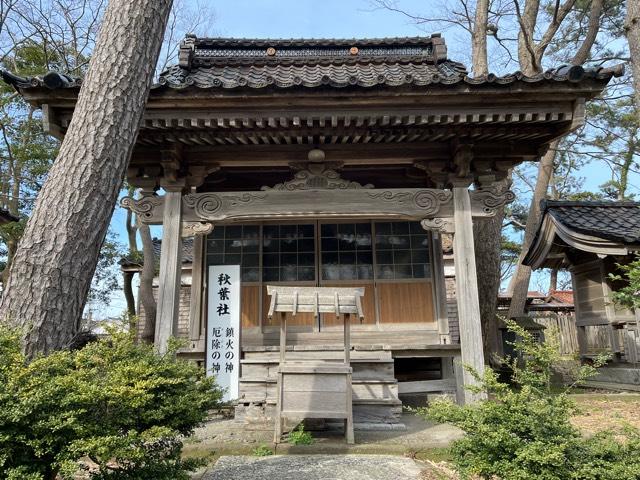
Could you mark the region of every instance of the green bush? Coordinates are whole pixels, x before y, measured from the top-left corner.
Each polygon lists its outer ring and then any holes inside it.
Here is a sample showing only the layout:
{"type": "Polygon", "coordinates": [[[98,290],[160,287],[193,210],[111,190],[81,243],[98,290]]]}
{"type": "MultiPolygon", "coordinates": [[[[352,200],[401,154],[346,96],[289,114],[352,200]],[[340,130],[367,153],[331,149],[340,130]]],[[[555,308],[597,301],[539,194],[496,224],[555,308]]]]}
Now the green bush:
{"type": "Polygon", "coordinates": [[[186,479],[188,471],[193,470],[198,462],[194,460],[181,460],[182,437],[191,434],[194,428],[206,419],[207,411],[219,404],[221,393],[211,378],[206,378],[203,371],[191,363],[176,359],[174,346],[166,355],[158,355],[152,346],[135,344],[132,335],[113,329],[109,339],[91,343],[80,350],[58,352],[28,361],[21,352],[19,333],[0,326],[0,479],[54,480],[58,474],[68,479],[77,471],[79,458],[89,458],[99,466],[99,472],[91,473],[95,479],[186,479]]]}
{"type": "Polygon", "coordinates": [[[314,440],[312,434],[304,430],[304,426],[303,423],[300,423],[297,428],[290,432],[288,438],[288,442],[293,445],[309,445],[313,444],[314,440]]]}
{"type": "MultiPolygon", "coordinates": [[[[572,388],[596,372],[593,366],[582,367],[578,373],[576,383],[560,393],[555,393],[551,383],[552,366],[558,359],[557,351],[553,345],[537,343],[530,334],[510,320],[507,325],[520,339],[515,346],[522,358],[508,360],[512,374],[512,385],[500,382],[496,373],[488,369],[483,377],[468,369],[481,384],[472,390],[488,392],[490,399],[470,406],[461,407],[446,401],[435,402],[432,406],[416,410],[419,414],[434,421],[451,423],[462,429],[467,435],[452,444],[451,452],[456,468],[463,478],[479,477],[484,479],[521,480],[613,480],[640,479],[639,433],[634,430],[626,431],[626,439],[619,441],[611,433],[602,433],[586,440],[569,421],[578,409],[569,394],[572,388]]],[[[605,363],[607,358],[600,358],[595,366],[605,363]]]]}
{"type": "Polygon", "coordinates": [[[274,454],[273,450],[266,445],[262,444],[254,449],[252,453],[255,456],[263,457],[266,456],[270,456],[274,454]]]}

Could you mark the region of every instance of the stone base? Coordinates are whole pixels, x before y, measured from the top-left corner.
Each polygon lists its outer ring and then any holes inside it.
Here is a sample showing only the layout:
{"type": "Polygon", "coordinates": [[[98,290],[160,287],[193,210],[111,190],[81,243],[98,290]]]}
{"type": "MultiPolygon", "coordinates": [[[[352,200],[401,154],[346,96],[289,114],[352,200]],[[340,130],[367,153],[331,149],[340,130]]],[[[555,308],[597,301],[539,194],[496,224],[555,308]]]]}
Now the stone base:
{"type": "MultiPolygon", "coordinates": [[[[353,405],[354,424],[362,424],[371,425],[378,424],[382,425],[395,424],[401,425],[400,418],[402,411],[402,405],[398,402],[387,404],[375,404],[353,405]]],[[[273,428],[275,424],[276,414],[276,405],[272,404],[256,403],[250,404],[240,404],[235,407],[235,422],[242,424],[247,430],[260,430],[273,428]]],[[[305,422],[305,428],[312,430],[321,430],[325,428],[325,422],[321,419],[315,419],[311,420],[307,419],[305,422]]],[[[291,420],[285,426],[285,431],[295,428],[299,421],[291,420]]]]}
{"type": "Polygon", "coordinates": [[[619,365],[611,365],[603,367],[598,370],[598,374],[586,382],[586,386],[594,388],[610,389],[615,390],[621,390],[640,391],[640,368],[636,367],[619,365]]]}

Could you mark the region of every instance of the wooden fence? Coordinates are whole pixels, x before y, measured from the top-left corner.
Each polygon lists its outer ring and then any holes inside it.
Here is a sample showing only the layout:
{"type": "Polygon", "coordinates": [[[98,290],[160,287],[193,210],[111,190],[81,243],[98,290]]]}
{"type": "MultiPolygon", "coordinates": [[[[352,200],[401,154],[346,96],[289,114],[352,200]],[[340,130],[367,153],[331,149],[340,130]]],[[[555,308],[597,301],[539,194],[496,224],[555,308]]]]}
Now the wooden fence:
{"type": "Polygon", "coordinates": [[[558,345],[559,353],[563,355],[573,355],[579,353],[579,348],[577,338],[577,332],[575,322],[575,316],[573,312],[565,313],[554,313],[544,312],[533,316],[534,321],[546,327],[545,332],[545,338],[554,340],[558,345]]]}

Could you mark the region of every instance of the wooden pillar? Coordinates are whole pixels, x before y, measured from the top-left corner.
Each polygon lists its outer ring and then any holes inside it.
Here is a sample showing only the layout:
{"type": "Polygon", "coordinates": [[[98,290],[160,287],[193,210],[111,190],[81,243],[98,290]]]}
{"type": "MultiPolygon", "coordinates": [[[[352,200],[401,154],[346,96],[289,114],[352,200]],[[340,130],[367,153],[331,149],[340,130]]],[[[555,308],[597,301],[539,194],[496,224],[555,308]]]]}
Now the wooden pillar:
{"type": "MultiPolygon", "coordinates": [[[[456,296],[458,309],[462,363],[475,369],[481,376],[484,372],[484,359],[476,268],[470,195],[467,186],[454,186],[453,191],[455,232],[454,237],[454,253],[456,280],[456,296]]],[[[464,396],[465,403],[471,403],[485,398],[484,394],[475,394],[465,389],[464,396]]],[[[465,369],[462,373],[464,385],[477,384],[476,380],[465,369]]]]}
{"type": "Polygon", "coordinates": [[[193,254],[190,298],[189,327],[189,337],[192,342],[199,341],[201,334],[201,315],[203,291],[203,259],[204,235],[195,235],[193,238],[193,254]]]}
{"type": "Polygon", "coordinates": [[[166,192],[164,199],[163,230],[160,260],[158,303],[155,339],[155,345],[160,353],[165,353],[167,349],[167,344],[170,337],[176,334],[178,327],[179,308],[182,265],[182,241],[181,237],[182,219],[182,189],[174,188],[168,190],[166,192]]]}
{"type": "Polygon", "coordinates": [[[440,335],[440,344],[451,344],[450,338],[449,323],[447,311],[446,284],[441,234],[438,232],[432,232],[431,235],[432,240],[431,244],[432,248],[432,259],[434,278],[433,286],[435,303],[437,315],[439,336],[440,335]]]}

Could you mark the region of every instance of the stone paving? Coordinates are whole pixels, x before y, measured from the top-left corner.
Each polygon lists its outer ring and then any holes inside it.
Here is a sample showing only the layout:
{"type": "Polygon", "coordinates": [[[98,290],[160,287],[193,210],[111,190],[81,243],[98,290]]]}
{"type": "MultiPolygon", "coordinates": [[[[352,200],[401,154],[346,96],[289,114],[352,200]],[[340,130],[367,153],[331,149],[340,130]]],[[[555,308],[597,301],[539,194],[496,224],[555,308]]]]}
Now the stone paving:
{"type": "Polygon", "coordinates": [[[424,468],[414,460],[399,456],[381,455],[278,455],[267,457],[237,456],[224,456],[219,459],[213,468],[202,476],[202,480],[342,480],[419,480],[424,468]]]}

